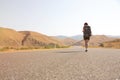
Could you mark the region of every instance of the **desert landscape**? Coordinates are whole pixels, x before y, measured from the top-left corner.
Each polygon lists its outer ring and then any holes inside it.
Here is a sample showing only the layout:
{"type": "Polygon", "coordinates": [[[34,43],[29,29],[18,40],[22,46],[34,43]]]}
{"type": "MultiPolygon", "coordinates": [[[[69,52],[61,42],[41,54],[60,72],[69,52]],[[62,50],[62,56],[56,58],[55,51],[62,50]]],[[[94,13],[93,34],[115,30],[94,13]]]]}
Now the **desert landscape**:
{"type": "Polygon", "coordinates": [[[44,48],[54,48],[56,46],[57,48],[66,46],[62,43],[62,42],[58,40],[53,38],[46,35],[31,31],[16,31],[12,29],[6,28],[1,27],[0,30],[0,45],[1,51],[7,50],[10,49],[14,49],[18,50],[21,49],[19,50],[26,49],[36,49],[41,48],[39,49],[44,48]]]}
{"type": "MultiPolygon", "coordinates": [[[[84,41],[82,39],[82,35],[75,37],[77,38],[77,37],[80,39],[77,39],[70,37],[65,37],[63,38],[55,36],[48,36],[41,33],[30,31],[18,31],[8,28],[6,28],[0,27],[0,51],[4,51],[12,49],[17,50],[35,49],[41,49],[58,48],[63,48],[73,46],[84,46],[84,41]]],[[[120,39],[118,38],[109,37],[104,35],[93,35],[91,38],[90,42],[89,43],[89,47],[97,47],[114,48],[120,48],[120,39]]]]}
{"type": "Polygon", "coordinates": [[[120,0],[0,0],[0,80],[120,80],[120,0]],[[87,45],[88,36],[91,36],[88,44],[87,45]],[[85,35],[87,39],[85,44],[85,35]],[[84,34],[84,39],[83,37],[84,34]]]}
{"type": "Polygon", "coordinates": [[[88,52],[85,52],[84,46],[84,42],[81,38],[81,40],[75,39],[68,37],[60,38],[62,37],[48,36],[37,32],[29,31],[16,31],[12,29],[6,28],[2,28],[1,26],[0,31],[0,49],[1,47],[0,54],[0,79],[3,80],[120,80],[120,39],[118,38],[109,37],[104,35],[93,35],[89,43],[89,47],[88,52]]]}

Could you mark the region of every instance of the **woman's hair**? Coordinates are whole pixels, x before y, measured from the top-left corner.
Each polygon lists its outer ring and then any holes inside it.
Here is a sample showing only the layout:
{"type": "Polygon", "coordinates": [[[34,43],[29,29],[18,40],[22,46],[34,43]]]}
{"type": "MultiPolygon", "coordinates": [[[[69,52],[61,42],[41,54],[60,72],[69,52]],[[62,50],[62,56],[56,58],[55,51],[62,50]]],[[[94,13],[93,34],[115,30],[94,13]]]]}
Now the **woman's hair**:
{"type": "Polygon", "coordinates": [[[85,21],[84,25],[88,25],[87,21],[86,23],[85,21]]]}

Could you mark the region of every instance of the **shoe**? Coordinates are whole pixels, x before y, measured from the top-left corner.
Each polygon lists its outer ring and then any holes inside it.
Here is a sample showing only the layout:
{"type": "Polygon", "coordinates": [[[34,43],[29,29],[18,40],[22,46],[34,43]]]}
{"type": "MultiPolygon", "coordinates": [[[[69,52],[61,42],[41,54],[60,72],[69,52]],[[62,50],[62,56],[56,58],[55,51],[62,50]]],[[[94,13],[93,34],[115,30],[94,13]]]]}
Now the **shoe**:
{"type": "Polygon", "coordinates": [[[85,50],[86,53],[88,50],[85,50]]]}

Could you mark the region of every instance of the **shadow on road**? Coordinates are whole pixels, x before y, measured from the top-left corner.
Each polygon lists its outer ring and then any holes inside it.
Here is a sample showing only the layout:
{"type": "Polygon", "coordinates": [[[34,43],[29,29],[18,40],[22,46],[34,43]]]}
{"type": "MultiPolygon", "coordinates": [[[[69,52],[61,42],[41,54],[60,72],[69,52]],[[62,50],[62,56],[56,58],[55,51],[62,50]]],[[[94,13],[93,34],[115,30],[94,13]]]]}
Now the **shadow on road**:
{"type": "Polygon", "coordinates": [[[56,53],[83,53],[85,51],[80,50],[82,51],[60,51],[56,53]]]}

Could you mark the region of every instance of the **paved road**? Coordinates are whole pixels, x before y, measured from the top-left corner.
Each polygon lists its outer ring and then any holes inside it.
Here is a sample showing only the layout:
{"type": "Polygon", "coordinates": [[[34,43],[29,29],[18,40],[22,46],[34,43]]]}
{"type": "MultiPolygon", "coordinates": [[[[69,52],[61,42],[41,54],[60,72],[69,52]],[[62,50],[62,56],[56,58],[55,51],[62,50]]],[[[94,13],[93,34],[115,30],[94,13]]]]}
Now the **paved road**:
{"type": "Polygon", "coordinates": [[[120,49],[99,49],[101,48],[93,49],[88,49],[90,50],[86,53],[85,53],[83,48],[77,47],[71,47],[73,48],[65,49],[60,49],[43,51],[25,52],[4,53],[0,53],[0,80],[120,80],[120,49]]]}

